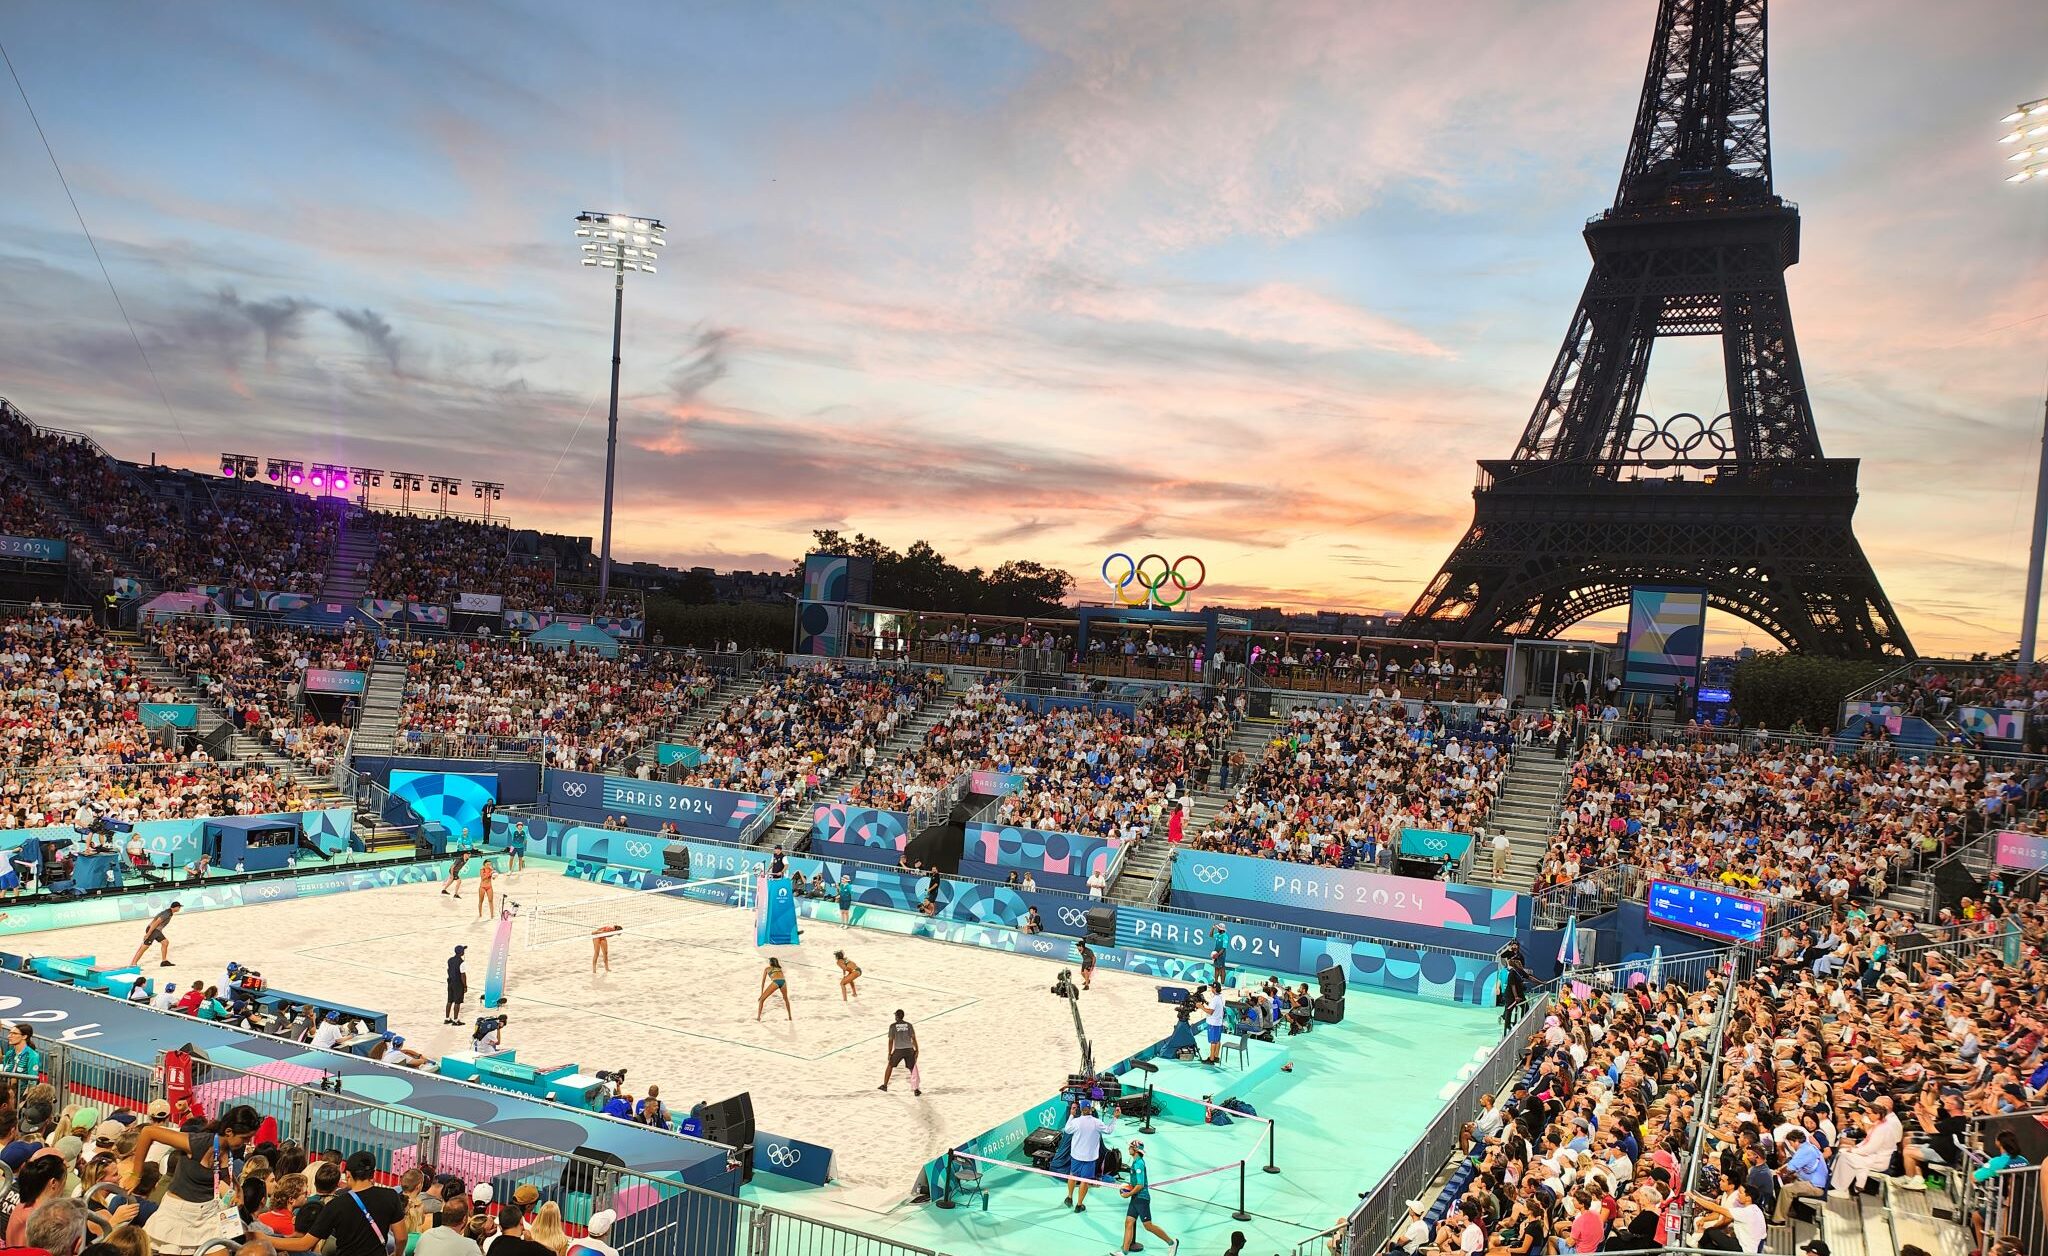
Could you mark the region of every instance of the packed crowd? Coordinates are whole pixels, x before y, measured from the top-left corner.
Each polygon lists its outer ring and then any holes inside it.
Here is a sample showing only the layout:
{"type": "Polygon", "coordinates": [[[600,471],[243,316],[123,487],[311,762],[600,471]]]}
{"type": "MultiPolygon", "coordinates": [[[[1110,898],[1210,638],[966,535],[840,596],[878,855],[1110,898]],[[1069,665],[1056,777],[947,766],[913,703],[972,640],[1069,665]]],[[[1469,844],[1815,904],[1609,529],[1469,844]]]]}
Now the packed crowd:
{"type": "MultiPolygon", "coordinates": [[[[1691,1119],[1712,1050],[1711,1031],[1719,1008],[1720,986],[1693,993],[1672,983],[1562,999],[1530,1039],[1518,1079],[1507,1093],[1487,1097],[1464,1135],[1469,1172],[1459,1195],[1437,1225],[1428,1224],[1429,1200],[1414,1200],[1392,1248],[1401,1252],[1540,1254],[1679,1247],[1691,1119]]],[[[1740,1222],[1755,1229],[1740,1250],[1755,1252],[1764,1237],[1761,1221],[1744,1212],[1740,1222]]]]}
{"type": "Polygon", "coordinates": [[[1369,866],[1389,861],[1404,827],[1473,833],[1484,819],[1498,790],[1508,760],[1495,737],[1447,735],[1432,708],[1424,708],[1423,718],[1410,720],[1403,705],[1366,703],[1296,708],[1284,733],[1274,739],[1229,800],[1204,829],[1187,839],[1192,848],[1342,867],[1369,866]]]}
{"type": "Polygon", "coordinates": [[[1627,862],[1663,878],[1714,881],[1767,897],[1820,902],[1878,898],[1916,863],[1936,857],[1985,818],[2011,815],[2039,797],[2048,773],[1986,768],[1981,759],[1960,755],[1904,755],[1888,750],[1849,755],[1814,745],[1673,739],[1608,741],[1593,733],[1575,760],[1560,812],[1559,829],[1545,857],[1536,888],[1572,884],[1594,869],[1627,862]]]}
{"type": "Polygon", "coordinates": [[[227,711],[236,727],[324,775],[349,746],[350,724],[343,709],[333,711],[336,718],[324,720],[303,700],[307,668],[353,671],[367,670],[373,657],[373,643],[354,631],[338,636],[320,636],[281,626],[251,627],[243,623],[221,624],[209,619],[156,619],[147,629],[149,638],[172,665],[190,677],[201,692],[227,711]]]}
{"type": "Polygon", "coordinates": [[[981,731],[987,738],[987,758],[996,770],[1024,774],[1020,789],[1005,797],[998,811],[999,823],[1027,828],[1131,839],[1150,829],[1159,815],[1188,789],[1206,783],[1228,723],[1223,706],[1192,697],[1171,697],[1137,709],[1129,718],[1105,707],[1054,709],[1033,715],[1018,708],[997,708],[981,731]]]}
{"type": "Polygon", "coordinates": [[[612,659],[585,649],[561,650],[502,641],[455,639],[405,642],[392,657],[406,667],[398,747],[404,754],[477,753],[499,749],[536,751],[550,768],[593,771],[630,757],[645,744],[659,739],[666,724],[690,710],[716,686],[712,676],[695,659],[675,651],[621,651],[612,659]]]}
{"type": "Polygon", "coordinates": [[[207,503],[186,513],[166,499],[125,478],[94,447],[82,441],[39,432],[10,411],[0,415],[0,436],[9,442],[10,452],[115,549],[127,550],[160,584],[177,589],[196,582],[302,593],[318,591],[336,538],[335,515],[312,499],[290,491],[250,485],[210,493],[207,503]]]}
{"type": "Polygon", "coordinates": [[[1947,718],[1958,706],[1979,706],[2026,710],[2048,707],[2048,679],[2041,673],[2024,675],[2011,668],[1976,667],[1960,668],[1929,665],[1905,673],[1866,695],[1868,701],[1902,707],[1907,714],[1931,720],[1947,718]]]}
{"type": "Polygon", "coordinates": [[[1187,699],[1172,699],[1137,709],[1132,718],[1108,708],[1068,708],[1035,712],[1008,697],[997,684],[983,684],[968,690],[929,731],[921,745],[869,771],[850,793],[850,800],[885,809],[914,810],[963,772],[986,770],[1023,775],[1022,787],[1006,797],[998,813],[1000,822],[1031,828],[1133,838],[1150,829],[1165,807],[1187,789],[1207,780],[1224,720],[1223,709],[1187,699]]]}
{"type": "Polygon", "coordinates": [[[861,673],[836,665],[802,669],[764,680],[759,689],[732,701],[700,731],[703,760],[684,774],[681,784],[773,795],[790,802],[834,782],[857,764],[872,764],[881,747],[909,715],[944,690],[943,674],[909,672],[861,673]]]}
{"type": "Polygon", "coordinates": [[[365,525],[376,529],[377,545],[374,557],[359,564],[355,574],[365,579],[365,596],[447,606],[463,592],[504,595],[506,607],[536,608],[549,602],[555,580],[552,564],[512,553],[513,532],[508,526],[446,516],[419,516],[374,512],[365,525]]]}
{"type": "MultiPolygon", "coordinates": [[[[30,491],[27,481],[0,467],[0,535],[19,537],[63,540],[73,546],[83,546],[86,540],[46,512],[30,491]]],[[[5,430],[5,421],[0,419],[0,432],[5,430]]]]}
{"type": "Polygon", "coordinates": [[[531,1184],[518,1184],[499,1202],[493,1183],[417,1167],[391,1178],[371,1151],[315,1150],[291,1140],[277,1122],[246,1105],[228,1105],[211,1118],[195,1114],[180,1122],[171,1103],[159,1098],[138,1111],[74,1101],[60,1106],[55,1086],[42,1082],[22,1086],[0,1112],[10,1184],[0,1195],[0,1218],[9,1250],[51,1256],[177,1256],[199,1250],[228,1234],[243,1256],[316,1251],[328,1256],[477,1256],[487,1249],[504,1256],[617,1256],[606,1240],[617,1214],[603,1208],[584,1218],[573,1238],[559,1203],[531,1184]]]}

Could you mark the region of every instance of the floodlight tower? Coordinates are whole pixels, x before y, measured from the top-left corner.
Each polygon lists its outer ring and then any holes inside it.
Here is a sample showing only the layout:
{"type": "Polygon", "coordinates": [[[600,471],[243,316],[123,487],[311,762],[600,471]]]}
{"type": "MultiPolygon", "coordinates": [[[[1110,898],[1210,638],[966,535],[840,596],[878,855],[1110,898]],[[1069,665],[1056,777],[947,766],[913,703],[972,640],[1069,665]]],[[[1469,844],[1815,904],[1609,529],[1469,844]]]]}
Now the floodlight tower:
{"type": "MultiPolygon", "coordinates": [[[[2024,676],[2032,671],[2035,658],[2043,575],[2044,547],[2048,547],[2048,400],[2044,400],[2044,430],[2039,460],[2017,671],[2024,676]]],[[[2000,120],[2012,128],[1998,142],[2015,146],[2006,161],[2021,167],[2005,179],[2010,183],[2048,181],[2048,97],[2018,105],[2000,120]]]]}
{"type": "Polygon", "coordinates": [[[601,540],[598,613],[603,613],[608,594],[618,420],[618,407],[624,276],[629,271],[655,274],[661,248],[665,246],[665,226],[657,219],[585,211],[577,216],[576,236],[580,239],[583,266],[610,268],[615,274],[614,323],[604,500],[601,540]]]}

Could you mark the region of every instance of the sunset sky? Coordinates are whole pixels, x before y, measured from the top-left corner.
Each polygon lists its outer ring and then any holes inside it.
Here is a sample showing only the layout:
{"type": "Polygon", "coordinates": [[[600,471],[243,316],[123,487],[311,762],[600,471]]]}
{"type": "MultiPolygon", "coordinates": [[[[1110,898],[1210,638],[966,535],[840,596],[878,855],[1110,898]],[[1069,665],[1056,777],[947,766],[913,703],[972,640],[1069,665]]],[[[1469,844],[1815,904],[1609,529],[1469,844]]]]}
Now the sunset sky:
{"type": "MultiPolygon", "coordinates": [[[[492,3],[17,4],[0,12],[4,42],[155,373],[146,368],[12,81],[0,87],[0,393],[41,423],[89,430],[118,455],[214,468],[222,450],[500,480],[517,524],[597,534],[611,309],[608,279],[577,266],[572,217],[584,208],[659,216],[671,226],[668,264],[628,289],[616,555],[720,567],[784,567],[819,526],[933,543],[958,562],[1034,558],[1070,569],[1089,598],[1110,549],[1202,554],[1214,602],[1404,611],[1468,524],[1474,459],[1511,453],[1587,275],[1580,225],[1613,197],[1655,14],[1653,0],[1253,3],[783,3],[563,5],[492,3]]],[[[1790,282],[1800,346],[1826,452],[1864,460],[1858,534],[1923,653],[2006,649],[2016,635],[2048,356],[2048,186],[2006,186],[1997,119],[2015,102],[2048,94],[2048,4],[1784,0],[1770,16],[1776,187],[1803,212],[1804,249],[1790,282]]],[[[1726,409],[1715,341],[1660,348],[1643,408],[1657,414],[1726,409]]]]}

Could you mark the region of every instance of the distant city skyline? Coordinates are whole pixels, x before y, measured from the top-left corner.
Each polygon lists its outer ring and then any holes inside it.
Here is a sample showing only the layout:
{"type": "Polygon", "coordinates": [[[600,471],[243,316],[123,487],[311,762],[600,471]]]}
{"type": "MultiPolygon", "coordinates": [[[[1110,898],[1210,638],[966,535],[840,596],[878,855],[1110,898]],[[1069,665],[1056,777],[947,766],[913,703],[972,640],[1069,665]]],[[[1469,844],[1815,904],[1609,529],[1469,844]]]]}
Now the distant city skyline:
{"type": "MultiPolygon", "coordinates": [[[[0,14],[4,42],[134,327],[123,319],[13,82],[0,84],[0,151],[12,176],[0,204],[0,392],[39,423],[88,429],[120,456],[216,471],[221,451],[502,481],[500,511],[522,527],[597,536],[610,334],[609,283],[577,266],[572,217],[587,208],[662,217],[672,241],[660,275],[633,277],[627,296],[616,558],[725,569],[783,571],[820,527],[935,545],[960,564],[1031,558],[1067,569],[1092,601],[1107,551],[1201,554],[1218,604],[1402,613],[1469,522],[1474,461],[1512,451],[1586,275],[1579,226],[1613,197],[1655,15],[1654,2],[1407,4],[924,3],[611,5],[604,17],[516,2],[35,6],[0,14]]],[[[1770,16],[1776,186],[1804,217],[1791,299],[1821,438],[1829,456],[1863,459],[1857,533],[1922,653],[2002,652],[2015,643],[2048,359],[2048,189],[2003,184],[1996,120],[2016,101],[2048,94],[2048,6],[2004,0],[1941,9],[1879,0],[1855,6],[1778,3],[1770,16]]],[[[1656,414],[1725,409],[1715,341],[1660,346],[1643,407],[1656,414]]],[[[1768,643],[1762,631],[1717,621],[1710,649],[1768,643]]],[[[1611,637],[1619,612],[1580,630],[1611,637]]]]}

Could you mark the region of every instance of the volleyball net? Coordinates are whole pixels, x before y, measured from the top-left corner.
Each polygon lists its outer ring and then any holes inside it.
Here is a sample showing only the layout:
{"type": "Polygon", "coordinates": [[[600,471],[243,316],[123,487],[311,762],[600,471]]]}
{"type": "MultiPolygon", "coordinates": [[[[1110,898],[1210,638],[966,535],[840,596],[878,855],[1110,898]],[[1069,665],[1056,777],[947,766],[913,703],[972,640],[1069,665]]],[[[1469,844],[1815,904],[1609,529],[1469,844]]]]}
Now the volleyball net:
{"type": "Polygon", "coordinates": [[[648,889],[558,903],[530,905],[521,911],[526,923],[525,947],[529,949],[600,936],[600,930],[613,936],[652,933],[683,918],[678,905],[697,904],[751,908],[755,902],[756,874],[749,872],[648,889]]]}

